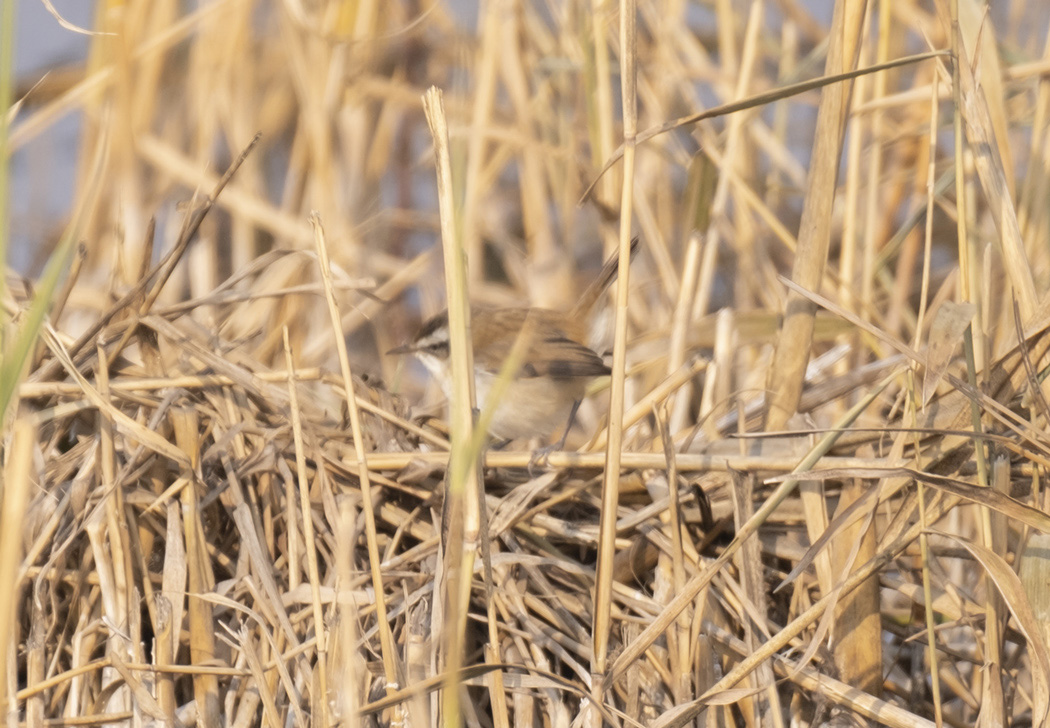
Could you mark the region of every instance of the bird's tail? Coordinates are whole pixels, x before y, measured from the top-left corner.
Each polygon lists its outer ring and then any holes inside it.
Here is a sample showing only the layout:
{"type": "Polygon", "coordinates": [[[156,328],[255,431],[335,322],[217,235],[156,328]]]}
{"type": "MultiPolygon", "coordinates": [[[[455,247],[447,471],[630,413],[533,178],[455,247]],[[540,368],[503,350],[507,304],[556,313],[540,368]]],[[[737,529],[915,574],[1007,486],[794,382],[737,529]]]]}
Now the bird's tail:
{"type": "MultiPolygon", "coordinates": [[[[600,297],[618,276],[618,253],[614,253],[605,263],[596,279],[587,287],[570,313],[572,320],[586,320],[600,297]]],[[[639,248],[639,239],[636,235],[630,243],[630,256],[632,260],[639,248]]]]}

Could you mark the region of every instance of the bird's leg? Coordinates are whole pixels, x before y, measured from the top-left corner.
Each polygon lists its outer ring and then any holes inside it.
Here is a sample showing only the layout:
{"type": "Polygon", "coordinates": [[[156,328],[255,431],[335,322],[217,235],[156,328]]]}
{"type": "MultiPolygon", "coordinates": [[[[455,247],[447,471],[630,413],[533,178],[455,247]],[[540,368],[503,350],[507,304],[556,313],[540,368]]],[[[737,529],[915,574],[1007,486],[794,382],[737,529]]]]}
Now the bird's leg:
{"type": "Polygon", "coordinates": [[[533,470],[536,465],[541,465],[545,467],[550,454],[555,451],[559,451],[563,449],[579,408],[581,404],[581,400],[577,399],[573,403],[566,425],[565,429],[559,441],[553,444],[541,447],[533,451],[529,462],[528,471],[531,478],[533,475],[533,470]]]}

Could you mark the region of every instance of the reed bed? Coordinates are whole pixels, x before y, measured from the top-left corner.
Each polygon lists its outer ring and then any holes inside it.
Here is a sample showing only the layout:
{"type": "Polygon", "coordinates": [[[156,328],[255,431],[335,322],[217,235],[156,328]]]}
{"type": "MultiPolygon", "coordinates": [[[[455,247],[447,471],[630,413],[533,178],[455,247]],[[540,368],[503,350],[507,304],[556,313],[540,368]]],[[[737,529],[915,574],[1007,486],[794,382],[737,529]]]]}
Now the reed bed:
{"type": "Polygon", "coordinates": [[[287,2],[137,0],[97,4],[89,60],[36,83],[16,78],[19,105],[1,136],[11,154],[34,154],[58,121],[74,113],[83,128],[70,218],[37,227],[38,268],[6,276],[0,397],[4,434],[0,545],[0,699],[9,725],[416,726],[1045,725],[1050,707],[1050,526],[1043,478],[1050,461],[1045,375],[1050,361],[1050,166],[1050,13],[1035,3],[934,2],[560,3],[287,2]],[[593,323],[593,347],[608,354],[614,375],[596,382],[566,448],[533,469],[527,442],[496,450],[472,430],[471,404],[457,394],[450,406],[414,362],[383,355],[448,303],[568,307],[607,255],[619,251],[622,277],[593,323]],[[633,234],[643,241],[633,264],[626,247],[633,234]]]}

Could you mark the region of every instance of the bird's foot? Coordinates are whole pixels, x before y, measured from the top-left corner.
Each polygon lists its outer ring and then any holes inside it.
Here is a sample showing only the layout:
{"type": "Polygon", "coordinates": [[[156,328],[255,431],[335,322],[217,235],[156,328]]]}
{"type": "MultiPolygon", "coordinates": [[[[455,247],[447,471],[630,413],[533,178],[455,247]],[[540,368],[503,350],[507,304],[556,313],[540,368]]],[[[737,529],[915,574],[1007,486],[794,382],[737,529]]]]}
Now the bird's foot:
{"type": "Polygon", "coordinates": [[[549,464],[549,457],[551,453],[560,449],[562,444],[559,442],[534,449],[531,454],[527,469],[530,477],[535,477],[536,473],[534,471],[537,466],[546,469],[549,464]]]}

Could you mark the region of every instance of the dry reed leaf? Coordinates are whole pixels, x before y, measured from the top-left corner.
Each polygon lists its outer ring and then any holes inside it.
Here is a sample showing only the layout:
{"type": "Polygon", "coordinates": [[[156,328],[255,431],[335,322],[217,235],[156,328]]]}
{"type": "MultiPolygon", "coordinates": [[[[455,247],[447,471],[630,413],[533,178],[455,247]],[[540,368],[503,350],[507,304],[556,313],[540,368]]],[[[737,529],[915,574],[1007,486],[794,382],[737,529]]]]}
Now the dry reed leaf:
{"type": "Polygon", "coordinates": [[[933,396],[943,376],[957,349],[965,331],[970,325],[976,312],[976,306],[969,302],[957,303],[946,300],[939,308],[931,323],[922,388],[922,404],[924,408],[933,396]]]}
{"type": "Polygon", "coordinates": [[[995,39],[998,35],[987,8],[972,0],[962,0],[958,5],[960,32],[972,61],[977,66],[973,69],[975,79],[979,79],[983,97],[986,103],[992,132],[991,138],[995,140],[1010,194],[1013,198],[1016,174],[1010,149],[1008,115],[1006,108],[1006,94],[1002,84],[1004,75],[995,39]]]}
{"type": "MultiPolygon", "coordinates": [[[[802,688],[815,692],[872,720],[878,720],[881,724],[898,728],[934,728],[935,723],[891,703],[863,693],[854,686],[818,671],[811,666],[800,667],[790,658],[778,655],[774,660],[774,666],[779,674],[799,684],[802,688]]],[[[742,642],[716,625],[707,623],[707,630],[720,642],[725,644],[738,655],[745,655],[747,651],[742,642]]]]}
{"type": "MultiPolygon", "coordinates": [[[[765,94],[758,95],[736,102],[678,119],[638,133],[636,142],[641,145],[652,138],[684,126],[689,126],[706,119],[719,117],[767,104],[816,89],[852,80],[860,76],[916,63],[945,55],[945,51],[936,51],[907,57],[871,67],[833,74],[817,79],[787,86],[765,94]]],[[[619,147],[607,157],[604,166],[590,186],[584,192],[580,200],[586,200],[606,171],[622,158],[623,148],[619,147]]]]}
{"type": "MultiPolygon", "coordinates": [[[[833,648],[839,679],[877,697],[882,693],[883,657],[881,635],[880,582],[873,578],[846,597],[837,606],[833,648]]],[[[833,560],[832,569],[835,574],[846,574],[853,563],[863,563],[875,556],[876,534],[874,517],[860,522],[855,522],[848,528],[839,533],[831,552],[833,560]]],[[[854,479],[843,490],[836,513],[849,509],[852,504],[863,499],[866,491],[872,489],[859,479],[854,479]]]]}
{"type": "Polygon", "coordinates": [[[1050,570],[1050,534],[1042,533],[1031,533],[1028,537],[1017,571],[1035,618],[1041,629],[1041,636],[1046,643],[1050,645],[1050,611],[1046,608],[1050,602],[1047,598],[1048,585],[1050,585],[1047,575],[1050,570]]]}
{"type": "Polygon", "coordinates": [[[1024,635],[1031,659],[1033,688],[1032,701],[1032,715],[1033,725],[1042,724],[1050,714],[1050,651],[1043,627],[1033,612],[1021,580],[1010,565],[1005,562],[1001,556],[985,549],[978,544],[966,541],[954,535],[939,533],[971,553],[988,573],[1024,635]]]}
{"type": "MultiPolygon", "coordinates": [[[[898,477],[902,476],[919,481],[927,485],[975,503],[983,504],[1013,520],[1023,523],[1043,533],[1050,533],[1050,517],[1041,510],[1024,504],[1004,494],[986,487],[948,477],[906,468],[886,468],[870,470],[817,470],[797,474],[801,477],[813,479],[838,479],[848,477],[875,478],[898,477]]],[[[770,479],[771,482],[778,482],[797,476],[793,475],[789,476],[778,476],[770,479]]]]}
{"type": "Polygon", "coordinates": [[[1041,298],[1037,295],[1031,267],[1021,234],[1007,179],[1003,159],[1000,153],[987,98],[971,67],[972,52],[960,46],[957,66],[962,106],[958,111],[965,122],[967,136],[974,149],[973,159],[982,188],[992,210],[992,220],[999,235],[1003,263],[1024,317],[1029,320],[1036,312],[1041,298]]]}

